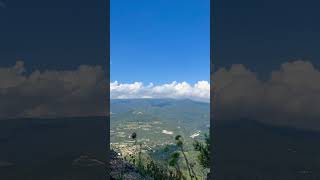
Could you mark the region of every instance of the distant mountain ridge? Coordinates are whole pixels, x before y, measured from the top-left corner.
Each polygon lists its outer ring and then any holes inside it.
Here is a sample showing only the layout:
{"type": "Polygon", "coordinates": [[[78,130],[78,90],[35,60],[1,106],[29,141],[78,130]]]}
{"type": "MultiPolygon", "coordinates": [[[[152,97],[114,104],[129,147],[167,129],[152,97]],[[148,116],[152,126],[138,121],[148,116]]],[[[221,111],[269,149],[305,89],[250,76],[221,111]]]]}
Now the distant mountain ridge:
{"type": "Polygon", "coordinates": [[[208,103],[190,100],[191,99],[171,99],[165,98],[167,99],[112,99],[110,104],[111,114],[111,124],[122,121],[131,121],[138,120],[144,122],[146,121],[157,120],[164,122],[173,123],[177,126],[179,126],[179,124],[184,127],[194,127],[190,129],[203,128],[201,127],[209,126],[210,122],[209,116],[210,110],[210,104],[208,103]]]}

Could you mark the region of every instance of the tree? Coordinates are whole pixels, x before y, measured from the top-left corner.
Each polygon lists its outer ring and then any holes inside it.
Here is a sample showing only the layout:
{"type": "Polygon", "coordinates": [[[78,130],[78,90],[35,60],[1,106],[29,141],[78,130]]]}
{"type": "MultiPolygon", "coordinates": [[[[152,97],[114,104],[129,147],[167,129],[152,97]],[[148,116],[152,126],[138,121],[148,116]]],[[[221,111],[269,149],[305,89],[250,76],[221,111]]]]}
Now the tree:
{"type": "Polygon", "coordinates": [[[189,161],[185,153],[184,147],[183,144],[183,140],[181,135],[177,135],[175,138],[176,142],[176,144],[179,148],[185,160],[186,164],[189,174],[189,175],[191,179],[195,178],[196,180],[198,179],[193,169],[193,166],[189,161]]]}
{"type": "Polygon", "coordinates": [[[180,158],[180,154],[179,152],[175,152],[171,154],[169,162],[169,166],[173,167],[175,168],[178,175],[178,178],[181,179],[185,179],[185,178],[182,173],[181,170],[180,166],[178,162],[180,158]]]}
{"type": "Polygon", "coordinates": [[[195,141],[193,145],[195,150],[199,152],[199,155],[197,157],[199,164],[204,168],[209,168],[210,166],[210,139],[208,135],[206,133],[205,136],[205,142],[200,142],[196,140],[195,141]]]}

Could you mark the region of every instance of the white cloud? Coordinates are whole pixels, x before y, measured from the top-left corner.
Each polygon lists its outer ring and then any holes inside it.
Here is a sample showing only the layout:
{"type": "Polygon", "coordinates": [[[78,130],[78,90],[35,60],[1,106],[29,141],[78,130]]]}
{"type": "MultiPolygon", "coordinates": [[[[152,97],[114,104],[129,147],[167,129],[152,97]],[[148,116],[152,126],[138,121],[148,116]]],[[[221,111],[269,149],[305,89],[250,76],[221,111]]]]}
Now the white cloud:
{"type": "Polygon", "coordinates": [[[320,72],[310,62],[304,61],[293,61],[295,62],[284,63],[279,70],[275,70],[271,73],[271,77],[266,81],[262,81],[257,78],[256,74],[247,69],[242,65],[234,65],[228,70],[224,68],[219,69],[215,75],[215,85],[217,90],[217,94],[215,108],[215,116],[219,119],[229,119],[252,118],[266,122],[271,123],[307,128],[313,128],[320,129],[320,112],[318,108],[320,105],[320,72]]]}
{"type": "Polygon", "coordinates": [[[179,83],[175,81],[171,83],[156,85],[152,83],[148,85],[144,85],[144,84],[140,82],[136,82],[129,84],[122,84],[116,81],[110,83],[110,93],[111,99],[121,99],[144,98],[187,98],[200,101],[209,101],[210,97],[210,86],[209,82],[205,81],[199,81],[193,85],[186,82],[181,82],[179,83]]]}
{"type": "MultiPolygon", "coordinates": [[[[232,65],[231,69],[221,68],[215,74],[215,85],[217,90],[217,94],[215,106],[215,115],[216,119],[239,119],[243,117],[253,118],[264,122],[308,128],[320,129],[320,71],[312,63],[305,61],[295,61],[282,64],[280,69],[272,71],[268,80],[264,81],[259,80],[256,74],[251,71],[243,65],[232,65]]],[[[0,118],[15,117],[38,116],[79,116],[106,115],[107,91],[107,87],[104,70],[99,66],[89,66],[83,65],[73,70],[58,71],[52,70],[41,71],[37,70],[27,76],[23,62],[17,62],[13,67],[0,67],[0,118]]],[[[121,83],[116,81],[110,83],[110,95],[112,99],[119,98],[188,98],[201,101],[209,101],[210,97],[210,85],[208,81],[199,81],[193,85],[186,82],[174,82],[163,84],[144,84],[140,82],[126,83],[121,83]]]]}
{"type": "Polygon", "coordinates": [[[28,75],[25,74],[25,68],[23,62],[18,62],[12,67],[0,68],[0,118],[29,117],[38,117],[77,116],[106,115],[106,109],[107,93],[106,95],[107,88],[103,69],[99,66],[89,66],[83,65],[74,70],[60,71],[48,70],[41,72],[37,70],[28,75]]]}
{"type": "MultiPolygon", "coordinates": [[[[105,72],[100,66],[94,66],[80,65],[77,69],[60,71],[52,70],[46,70],[42,71],[36,70],[27,75],[23,61],[18,61],[13,67],[4,67],[0,68],[0,118],[31,117],[56,117],[106,115],[107,113],[106,104],[108,99],[107,94],[107,88],[105,72]]],[[[140,82],[136,82],[129,84],[123,84],[116,81],[110,84],[111,98],[162,98],[166,97],[171,98],[188,98],[205,101],[209,101],[209,83],[205,81],[200,81],[193,85],[183,82],[174,82],[167,84],[157,85],[151,84],[145,85],[140,82]]]]}

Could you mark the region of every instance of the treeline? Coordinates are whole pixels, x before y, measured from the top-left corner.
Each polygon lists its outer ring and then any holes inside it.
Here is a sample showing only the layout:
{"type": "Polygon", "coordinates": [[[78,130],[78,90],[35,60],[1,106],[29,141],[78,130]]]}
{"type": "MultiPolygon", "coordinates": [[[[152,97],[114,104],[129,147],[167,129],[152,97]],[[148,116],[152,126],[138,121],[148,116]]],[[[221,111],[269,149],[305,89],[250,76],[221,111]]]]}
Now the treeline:
{"type": "MultiPolygon", "coordinates": [[[[127,161],[134,165],[138,170],[141,175],[145,177],[151,177],[156,180],[198,180],[200,179],[194,170],[196,163],[203,169],[208,170],[210,161],[210,139],[208,135],[205,135],[205,140],[202,142],[195,140],[193,143],[193,150],[198,153],[196,157],[196,162],[192,162],[188,157],[185,148],[184,140],[182,136],[178,135],[175,138],[175,151],[171,152],[166,159],[165,163],[161,163],[154,159],[149,156],[143,155],[142,150],[142,143],[138,143],[138,136],[136,133],[132,133],[131,138],[135,140],[134,145],[138,146],[137,151],[133,154],[127,157],[124,157],[126,161],[127,161]]],[[[162,150],[165,152],[169,151],[168,146],[162,150]]]]}

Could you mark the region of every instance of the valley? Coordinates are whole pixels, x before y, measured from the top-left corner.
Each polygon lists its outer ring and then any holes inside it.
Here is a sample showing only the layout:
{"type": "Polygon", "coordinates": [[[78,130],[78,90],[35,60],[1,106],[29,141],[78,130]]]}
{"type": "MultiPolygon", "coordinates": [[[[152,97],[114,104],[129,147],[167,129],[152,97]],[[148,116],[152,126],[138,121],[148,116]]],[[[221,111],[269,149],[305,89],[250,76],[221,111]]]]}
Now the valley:
{"type": "MultiPolygon", "coordinates": [[[[197,163],[197,154],[194,150],[193,144],[195,140],[204,141],[205,134],[209,134],[210,123],[209,114],[209,103],[198,102],[187,99],[178,100],[172,99],[135,99],[125,100],[117,99],[111,101],[110,134],[110,148],[116,151],[118,155],[124,158],[132,155],[136,156],[140,149],[144,156],[150,157],[161,164],[166,164],[167,158],[171,156],[169,155],[178,149],[175,146],[175,137],[180,134],[183,138],[184,145],[187,156],[190,161],[195,163],[195,168],[199,177],[205,177],[207,171],[201,168],[197,163]],[[136,134],[136,138],[134,139],[130,136],[134,133],[136,134]],[[164,152],[165,147],[169,149],[169,152],[164,152]]],[[[185,165],[183,165],[185,174],[187,174],[185,165]]]]}
{"type": "Polygon", "coordinates": [[[137,99],[133,100],[111,100],[110,137],[110,144],[112,148],[119,150],[120,153],[127,154],[131,152],[130,147],[136,142],[129,137],[134,131],[137,135],[137,141],[141,142],[145,150],[155,151],[160,146],[174,144],[175,140],[174,139],[176,135],[181,135],[189,146],[191,146],[194,139],[202,139],[205,133],[209,134],[209,104],[187,100],[159,99],[137,99]]]}

